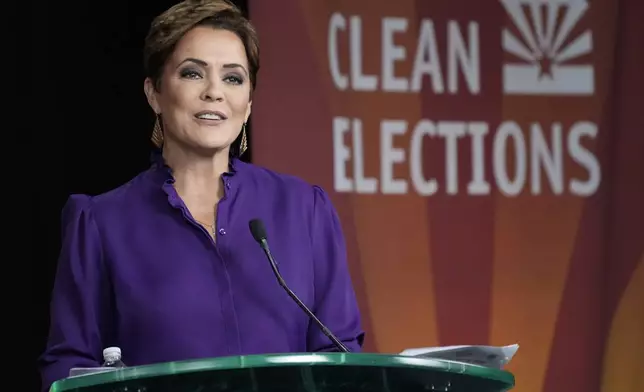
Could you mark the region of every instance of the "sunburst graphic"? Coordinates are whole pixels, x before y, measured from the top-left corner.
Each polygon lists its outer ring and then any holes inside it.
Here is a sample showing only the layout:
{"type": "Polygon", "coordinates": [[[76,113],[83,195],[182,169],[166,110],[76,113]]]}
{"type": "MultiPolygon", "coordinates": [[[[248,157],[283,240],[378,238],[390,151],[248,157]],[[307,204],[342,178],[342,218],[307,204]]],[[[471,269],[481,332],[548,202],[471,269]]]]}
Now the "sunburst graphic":
{"type": "Polygon", "coordinates": [[[569,64],[567,63],[591,52],[593,47],[591,30],[587,30],[575,37],[570,37],[572,30],[588,8],[588,2],[584,0],[500,0],[518,30],[520,38],[505,28],[502,37],[503,49],[525,62],[525,64],[505,64],[503,71],[503,86],[505,94],[540,95],[591,95],[594,91],[594,70],[591,64],[569,64]],[[528,12],[523,12],[525,6],[528,12]],[[561,13],[564,17],[558,18],[561,13]]]}

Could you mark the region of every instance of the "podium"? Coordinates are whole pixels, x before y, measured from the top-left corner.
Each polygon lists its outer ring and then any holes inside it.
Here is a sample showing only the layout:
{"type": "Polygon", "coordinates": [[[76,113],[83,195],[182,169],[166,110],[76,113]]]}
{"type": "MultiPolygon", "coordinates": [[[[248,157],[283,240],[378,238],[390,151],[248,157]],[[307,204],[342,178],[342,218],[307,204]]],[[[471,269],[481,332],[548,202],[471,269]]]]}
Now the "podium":
{"type": "Polygon", "coordinates": [[[67,378],[53,383],[51,392],[263,392],[403,392],[426,391],[459,392],[495,392],[508,391],[514,387],[514,376],[506,371],[458,362],[396,355],[345,353],[302,353],[240,356],[172,362],[126,368],[100,373],[67,378]]]}

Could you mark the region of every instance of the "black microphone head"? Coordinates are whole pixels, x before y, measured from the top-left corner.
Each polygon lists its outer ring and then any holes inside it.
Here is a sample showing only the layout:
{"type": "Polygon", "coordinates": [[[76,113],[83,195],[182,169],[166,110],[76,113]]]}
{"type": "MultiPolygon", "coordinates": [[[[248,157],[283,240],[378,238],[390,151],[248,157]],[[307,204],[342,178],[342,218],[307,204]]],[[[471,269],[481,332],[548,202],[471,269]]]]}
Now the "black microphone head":
{"type": "Polygon", "coordinates": [[[267,239],[266,231],[263,222],[259,219],[253,219],[249,221],[249,227],[252,235],[255,240],[260,244],[267,239]]]}

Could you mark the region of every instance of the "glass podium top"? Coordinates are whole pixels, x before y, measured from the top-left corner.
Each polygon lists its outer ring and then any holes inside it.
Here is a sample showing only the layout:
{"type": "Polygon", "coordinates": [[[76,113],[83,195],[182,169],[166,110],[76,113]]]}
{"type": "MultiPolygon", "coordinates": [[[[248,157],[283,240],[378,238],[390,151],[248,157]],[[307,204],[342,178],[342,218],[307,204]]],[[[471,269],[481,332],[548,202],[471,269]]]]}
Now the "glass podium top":
{"type": "Polygon", "coordinates": [[[195,391],[206,392],[241,391],[256,392],[298,391],[324,392],[329,391],[380,391],[392,392],[433,391],[456,392],[496,392],[507,391],[514,387],[514,376],[506,371],[452,361],[383,354],[319,353],[304,353],[300,354],[279,354],[226,357],[172,362],[125,368],[101,373],[72,377],[57,381],[51,386],[51,392],[87,391],[108,392],[191,392],[195,391]]]}

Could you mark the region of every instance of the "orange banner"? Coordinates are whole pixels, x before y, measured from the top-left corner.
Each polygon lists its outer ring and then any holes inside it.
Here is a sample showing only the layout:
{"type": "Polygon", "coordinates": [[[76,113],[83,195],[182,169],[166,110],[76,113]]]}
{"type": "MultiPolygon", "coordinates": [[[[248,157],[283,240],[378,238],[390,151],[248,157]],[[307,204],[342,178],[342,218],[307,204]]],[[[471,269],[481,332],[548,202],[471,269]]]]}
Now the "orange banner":
{"type": "Polygon", "coordinates": [[[636,16],[640,1],[584,0],[316,1],[276,0],[251,3],[251,18],[260,33],[262,62],[253,111],[252,147],[255,162],[323,186],[331,194],[344,226],[352,273],[367,331],[366,351],[396,353],[406,348],[458,344],[521,345],[508,369],[516,375],[518,392],[596,391],[637,392],[644,390],[644,378],[638,353],[644,352],[644,124],[639,113],[644,97],[642,41],[644,30],[636,16]]]}

